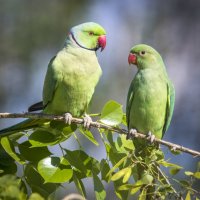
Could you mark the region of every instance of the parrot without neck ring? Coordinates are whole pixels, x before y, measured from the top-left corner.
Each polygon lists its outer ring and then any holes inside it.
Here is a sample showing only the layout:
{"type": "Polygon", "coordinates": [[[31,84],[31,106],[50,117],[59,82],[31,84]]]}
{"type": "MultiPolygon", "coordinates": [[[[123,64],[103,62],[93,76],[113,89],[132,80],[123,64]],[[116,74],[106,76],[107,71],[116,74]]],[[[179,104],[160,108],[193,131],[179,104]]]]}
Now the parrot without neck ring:
{"type": "Polygon", "coordinates": [[[134,154],[141,160],[135,165],[135,169],[137,172],[135,178],[134,176],[135,181],[141,181],[143,185],[140,190],[141,194],[145,192],[144,198],[147,200],[155,199],[156,189],[156,180],[158,180],[160,175],[159,166],[157,160],[161,154],[160,150],[158,150],[157,145],[149,145],[148,142],[138,138],[134,138],[136,131],[147,135],[152,143],[155,137],[161,139],[168,128],[170,124],[174,108],[175,94],[174,88],[172,83],[169,79],[162,58],[158,52],[150,46],[144,44],[140,44],[133,47],[130,51],[128,58],[128,63],[136,65],[138,70],[130,86],[127,99],[126,111],[127,123],[129,132],[126,139],[132,138],[135,148],[134,154]]]}
{"type": "Polygon", "coordinates": [[[133,47],[130,52],[128,58],[128,63],[136,65],[138,70],[130,86],[127,99],[126,112],[128,128],[130,131],[128,137],[137,130],[137,131],[145,134],[152,133],[156,136],[154,137],[161,139],[168,128],[172,117],[174,107],[175,95],[175,91],[172,82],[169,80],[164,63],[161,56],[156,50],[149,46],[144,44],[140,44],[133,47]]]}

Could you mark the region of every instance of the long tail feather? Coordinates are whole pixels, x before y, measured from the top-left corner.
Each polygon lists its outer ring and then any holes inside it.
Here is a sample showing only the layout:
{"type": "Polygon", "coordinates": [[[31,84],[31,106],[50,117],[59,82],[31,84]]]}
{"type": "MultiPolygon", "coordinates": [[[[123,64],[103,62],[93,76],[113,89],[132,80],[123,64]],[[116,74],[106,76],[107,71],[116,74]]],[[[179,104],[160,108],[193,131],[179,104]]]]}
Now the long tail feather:
{"type": "Polygon", "coordinates": [[[0,137],[2,136],[6,136],[14,134],[18,132],[34,128],[38,126],[38,125],[42,123],[42,121],[37,119],[29,119],[25,120],[19,123],[4,129],[0,130],[0,137]]]}

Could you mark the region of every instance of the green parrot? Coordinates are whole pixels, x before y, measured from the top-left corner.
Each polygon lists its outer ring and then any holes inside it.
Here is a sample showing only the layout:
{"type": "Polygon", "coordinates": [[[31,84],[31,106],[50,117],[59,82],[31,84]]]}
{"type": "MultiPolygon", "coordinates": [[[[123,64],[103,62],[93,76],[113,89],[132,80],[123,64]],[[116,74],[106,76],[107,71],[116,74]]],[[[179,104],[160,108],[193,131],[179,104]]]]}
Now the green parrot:
{"type": "Polygon", "coordinates": [[[173,112],[175,99],[175,92],[174,87],[172,83],[168,77],[164,63],[161,56],[156,50],[149,46],[144,44],[140,44],[133,47],[130,52],[128,59],[129,64],[133,64],[137,66],[138,71],[131,83],[128,94],[126,108],[126,112],[128,128],[130,131],[127,137],[134,136],[134,132],[137,131],[142,133],[151,135],[152,132],[155,136],[155,137],[161,139],[168,128],[169,127],[173,112]]]}
{"type": "MultiPolygon", "coordinates": [[[[162,58],[158,52],[150,46],[144,44],[140,44],[133,47],[130,51],[128,58],[128,63],[136,65],[138,70],[130,86],[127,99],[126,111],[127,123],[129,132],[126,139],[132,138],[135,148],[135,154],[140,161],[134,166],[137,171],[135,178],[134,176],[135,181],[141,180],[144,185],[140,190],[142,195],[145,190],[146,192],[145,200],[151,200],[155,199],[155,187],[156,179],[163,174],[158,170],[159,166],[156,162],[157,154],[157,145],[150,145],[144,140],[134,137],[137,131],[147,135],[152,143],[155,137],[161,139],[168,128],[172,117],[174,107],[175,95],[175,91],[172,83],[169,79],[162,58]]],[[[162,183],[167,185],[167,182],[162,183]]]]}
{"type": "MultiPolygon", "coordinates": [[[[90,22],[72,27],[65,41],[63,49],[58,52],[50,61],[45,78],[43,90],[43,101],[35,104],[28,109],[31,111],[42,110],[43,113],[52,114],[65,115],[66,123],[70,124],[72,116],[76,117],[80,117],[84,115],[84,125],[87,129],[90,125],[91,119],[86,113],[87,108],[90,102],[96,86],[102,73],[102,71],[97,59],[96,52],[99,49],[103,50],[106,45],[106,32],[103,27],[96,23],[90,22]]],[[[3,136],[11,134],[36,127],[43,121],[28,119],[20,123],[0,131],[0,136],[3,136]]]]}

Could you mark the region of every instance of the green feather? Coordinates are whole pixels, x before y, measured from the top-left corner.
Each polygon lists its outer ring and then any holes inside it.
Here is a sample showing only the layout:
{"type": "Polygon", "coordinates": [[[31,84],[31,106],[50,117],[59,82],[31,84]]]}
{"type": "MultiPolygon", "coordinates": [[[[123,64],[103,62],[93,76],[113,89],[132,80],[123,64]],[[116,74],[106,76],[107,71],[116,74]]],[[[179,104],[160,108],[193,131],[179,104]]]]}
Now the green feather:
{"type": "Polygon", "coordinates": [[[47,120],[32,119],[29,119],[25,120],[19,123],[4,129],[0,130],[0,137],[5,136],[13,134],[17,132],[21,132],[23,131],[32,129],[37,127],[45,123],[47,120]]]}
{"type": "MultiPolygon", "coordinates": [[[[151,47],[143,44],[139,44],[132,48],[130,52],[130,61],[137,65],[138,71],[135,76],[131,83],[128,94],[127,99],[127,103],[126,110],[128,129],[135,129],[139,132],[146,134],[150,131],[158,138],[161,139],[169,127],[173,112],[174,106],[175,97],[175,93],[174,88],[172,83],[169,79],[166,71],[165,66],[161,57],[157,51],[151,47]]],[[[153,173],[149,175],[152,177],[152,183],[155,183],[155,173],[158,173],[156,168],[152,170],[152,164],[148,165],[146,161],[153,156],[155,156],[155,152],[157,145],[149,146],[147,142],[143,140],[138,138],[134,138],[133,141],[135,148],[135,155],[142,159],[141,163],[136,164],[137,173],[137,177],[136,181],[144,178],[147,173],[153,173]]],[[[145,199],[153,199],[153,195],[155,192],[155,185],[149,184],[144,187],[147,194],[145,199]]],[[[153,162],[156,163],[155,159],[153,162]]],[[[142,194],[143,187],[141,191],[142,194]]]]}
{"type": "MultiPolygon", "coordinates": [[[[98,24],[90,22],[73,27],[67,37],[63,48],[56,56],[52,58],[48,66],[43,89],[43,104],[44,108],[43,113],[52,114],[59,114],[70,113],[74,116],[79,117],[85,113],[90,102],[96,86],[102,73],[102,71],[97,59],[96,54],[96,50],[101,47],[98,40],[99,37],[106,34],[105,30],[98,24]]],[[[7,135],[24,130],[37,127],[37,126],[41,125],[40,120],[26,120],[22,122],[9,128],[4,129],[0,131],[0,135],[7,135]]],[[[35,105],[36,110],[41,107],[41,103],[35,105]]],[[[34,107],[33,105],[30,110],[35,108],[34,107]]],[[[103,48],[106,46],[103,44],[103,48]]]]}
{"type": "Polygon", "coordinates": [[[174,105],[175,94],[173,86],[167,75],[165,67],[161,57],[157,51],[151,47],[143,44],[135,46],[131,49],[131,53],[136,55],[137,59],[137,64],[138,71],[131,83],[128,94],[127,101],[126,112],[127,118],[127,122],[129,130],[133,128],[142,133],[146,134],[150,131],[158,138],[162,138],[166,130],[168,129],[172,116],[174,105]],[[144,55],[140,52],[145,52],[144,55]]]}
{"type": "Polygon", "coordinates": [[[163,135],[166,132],[169,127],[172,117],[174,108],[175,98],[175,90],[173,85],[169,79],[169,81],[167,87],[168,94],[167,103],[166,114],[165,123],[163,129],[163,135]]]}

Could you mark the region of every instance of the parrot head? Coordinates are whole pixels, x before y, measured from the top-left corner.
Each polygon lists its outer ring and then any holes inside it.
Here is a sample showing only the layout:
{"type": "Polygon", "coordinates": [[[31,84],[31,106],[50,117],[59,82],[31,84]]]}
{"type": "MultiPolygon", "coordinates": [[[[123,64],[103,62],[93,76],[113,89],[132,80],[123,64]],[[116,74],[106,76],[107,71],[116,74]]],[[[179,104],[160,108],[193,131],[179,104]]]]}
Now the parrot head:
{"type": "Polygon", "coordinates": [[[158,66],[158,63],[162,62],[162,59],[160,55],[156,50],[149,46],[145,44],[140,44],[138,45],[137,45],[132,48],[131,49],[128,58],[128,63],[130,64],[134,64],[136,65],[138,69],[153,68],[158,66]]]}
{"type": "Polygon", "coordinates": [[[75,41],[77,45],[85,49],[91,50],[95,51],[101,48],[101,51],[105,48],[106,44],[106,32],[103,27],[96,23],[92,22],[88,22],[76,26],[71,29],[70,32],[71,35],[73,40],[75,41]]]}

